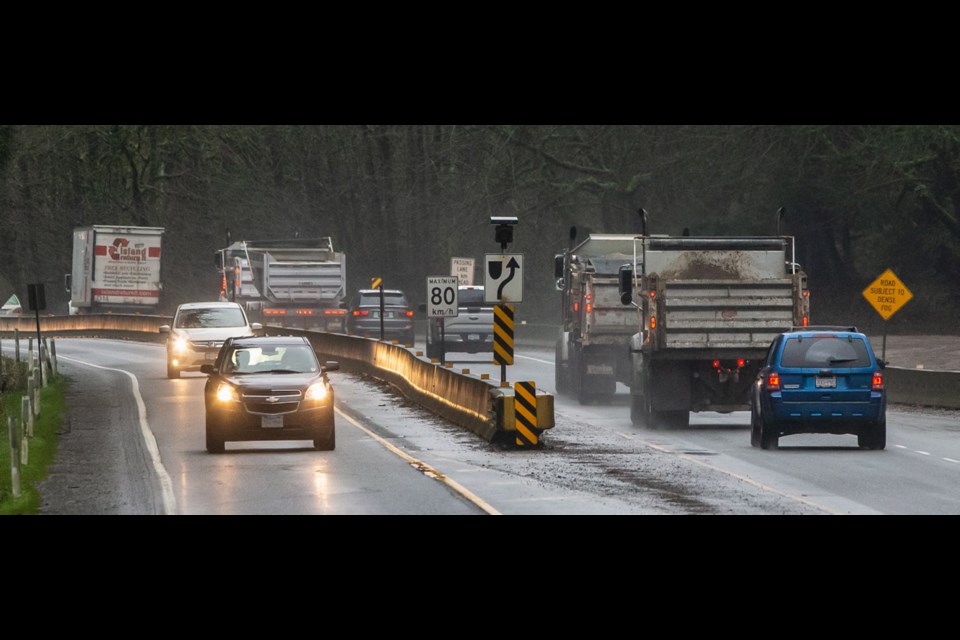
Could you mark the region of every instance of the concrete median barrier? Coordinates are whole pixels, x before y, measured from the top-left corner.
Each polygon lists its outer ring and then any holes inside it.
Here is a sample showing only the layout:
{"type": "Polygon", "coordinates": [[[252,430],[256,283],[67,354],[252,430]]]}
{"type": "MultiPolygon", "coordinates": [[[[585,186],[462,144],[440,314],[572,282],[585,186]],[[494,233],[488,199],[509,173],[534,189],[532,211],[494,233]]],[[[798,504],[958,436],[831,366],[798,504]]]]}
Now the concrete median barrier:
{"type": "Polygon", "coordinates": [[[906,404],[947,408],[960,408],[960,372],[950,371],[935,371],[920,369],[910,369],[887,367],[884,374],[888,397],[888,402],[906,404]]]}
{"type": "MultiPolygon", "coordinates": [[[[339,361],[343,370],[366,375],[390,383],[412,401],[491,442],[503,434],[505,441],[510,441],[510,435],[516,428],[511,396],[491,381],[474,374],[467,374],[438,364],[418,355],[416,349],[377,340],[344,335],[268,327],[265,331],[273,335],[302,335],[308,338],[316,351],[324,358],[339,361]],[[504,395],[509,396],[509,401],[504,402],[504,395]]],[[[552,396],[538,391],[538,398],[545,398],[538,405],[538,416],[541,430],[552,428],[554,424],[552,396]]]]}

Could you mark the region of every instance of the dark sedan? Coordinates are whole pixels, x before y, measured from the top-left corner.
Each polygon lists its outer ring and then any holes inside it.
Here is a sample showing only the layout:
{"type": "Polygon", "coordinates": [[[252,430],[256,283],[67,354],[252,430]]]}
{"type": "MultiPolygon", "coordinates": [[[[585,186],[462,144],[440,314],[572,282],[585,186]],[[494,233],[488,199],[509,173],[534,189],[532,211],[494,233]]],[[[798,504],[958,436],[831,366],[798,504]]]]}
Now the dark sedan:
{"type": "Polygon", "coordinates": [[[329,361],[322,365],[307,338],[298,336],[288,337],[268,336],[264,337],[230,338],[225,342],[214,364],[204,364],[200,370],[209,375],[204,390],[206,424],[206,449],[212,453],[223,453],[226,441],[311,440],[317,450],[333,450],[335,445],[334,393],[326,374],[339,369],[338,362],[329,361]]]}
{"type": "MultiPolygon", "coordinates": [[[[385,289],[383,293],[383,340],[396,340],[405,345],[412,345],[414,341],[414,313],[403,291],[399,290],[385,289]]],[[[357,292],[349,306],[347,317],[347,330],[348,334],[381,339],[381,298],[379,289],[365,289],[357,292]]]]}

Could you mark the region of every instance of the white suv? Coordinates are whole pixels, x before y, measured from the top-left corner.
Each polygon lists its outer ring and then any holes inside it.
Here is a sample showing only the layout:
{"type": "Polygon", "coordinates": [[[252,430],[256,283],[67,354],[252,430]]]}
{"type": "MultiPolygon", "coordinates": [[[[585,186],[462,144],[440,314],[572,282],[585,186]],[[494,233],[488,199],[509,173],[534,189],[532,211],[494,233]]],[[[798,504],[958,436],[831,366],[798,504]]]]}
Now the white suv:
{"type": "Polygon", "coordinates": [[[202,364],[214,362],[225,340],[230,337],[243,337],[254,336],[263,326],[259,323],[250,323],[242,307],[235,302],[195,302],[180,304],[173,319],[173,325],[161,325],[158,332],[168,335],[166,347],[167,378],[179,378],[182,371],[199,371],[202,364]]]}

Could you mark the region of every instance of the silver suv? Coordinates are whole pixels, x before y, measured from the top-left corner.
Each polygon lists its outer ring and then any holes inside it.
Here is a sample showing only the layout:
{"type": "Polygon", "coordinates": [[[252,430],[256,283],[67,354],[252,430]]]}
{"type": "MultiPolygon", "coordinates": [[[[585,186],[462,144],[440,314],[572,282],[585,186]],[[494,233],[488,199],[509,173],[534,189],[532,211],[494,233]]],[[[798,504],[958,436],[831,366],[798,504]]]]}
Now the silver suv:
{"type": "Polygon", "coordinates": [[[493,351],[494,322],[493,305],[484,301],[485,294],[483,286],[458,286],[458,317],[429,319],[428,324],[426,347],[426,355],[430,358],[441,358],[441,349],[445,352],[457,352],[476,353],[493,351]]]}
{"type": "Polygon", "coordinates": [[[250,323],[242,307],[234,302],[194,302],[181,304],[176,311],[172,325],[163,325],[159,327],[159,332],[167,335],[167,377],[173,379],[179,378],[182,371],[199,371],[202,364],[213,364],[226,339],[230,337],[250,337],[263,328],[260,323],[250,323]]]}

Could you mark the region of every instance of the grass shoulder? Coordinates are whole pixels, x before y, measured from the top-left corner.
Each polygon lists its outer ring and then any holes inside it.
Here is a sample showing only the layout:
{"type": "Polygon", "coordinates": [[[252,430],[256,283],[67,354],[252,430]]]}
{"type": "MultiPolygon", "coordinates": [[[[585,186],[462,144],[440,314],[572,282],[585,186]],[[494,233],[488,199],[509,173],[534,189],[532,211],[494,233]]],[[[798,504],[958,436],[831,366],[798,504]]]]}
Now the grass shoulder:
{"type": "Polygon", "coordinates": [[[20,497],[13,497],[11,465],[11,452],[8,416],[20,419],[22,399],[27,392],[22,389],[9,389],[0,396],[0,484],[0,515],[32,515],[38,513],[41,500],[37,485],[46,477],[49,465],[53,462],[57,449],[59,436],[66,411],[65,396],[68,380],[62,376],[57,376],[49,384],[40,389],[40,413],[34,424],[33,437],[27,438],[27,464],[20,466],[20,497]]]}

